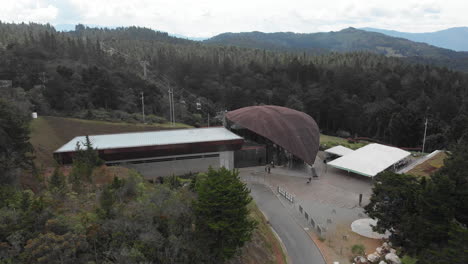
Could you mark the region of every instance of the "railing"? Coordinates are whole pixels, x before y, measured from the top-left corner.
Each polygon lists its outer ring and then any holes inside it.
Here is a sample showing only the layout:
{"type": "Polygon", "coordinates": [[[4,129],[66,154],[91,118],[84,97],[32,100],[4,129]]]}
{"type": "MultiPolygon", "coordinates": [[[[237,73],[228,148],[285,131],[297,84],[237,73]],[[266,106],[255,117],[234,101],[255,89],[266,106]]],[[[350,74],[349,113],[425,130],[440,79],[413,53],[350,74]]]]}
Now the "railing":
{"type": "Polygon", "coordinates": [[[286,199],[292,203],[294,203],[294,196],[288,192],[284,189],[279,186],[278,187],[278,193],[282,195],[286,199]]]}

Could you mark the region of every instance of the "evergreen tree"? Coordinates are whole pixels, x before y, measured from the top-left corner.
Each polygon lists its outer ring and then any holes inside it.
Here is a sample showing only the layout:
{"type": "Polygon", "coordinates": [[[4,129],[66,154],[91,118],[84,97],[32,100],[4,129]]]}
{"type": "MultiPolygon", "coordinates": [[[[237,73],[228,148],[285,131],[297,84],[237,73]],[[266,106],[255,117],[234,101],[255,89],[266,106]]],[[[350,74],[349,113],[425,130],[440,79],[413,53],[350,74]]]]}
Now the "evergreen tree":
{"type": "Polygon", "coordinates": [[[198,197],[195,203],[196,225],[202,239],[204,245],[209,251],[212,263],[221,263],[233,257],[236,252],[240,248],[251,239],[252,233],[256,226],[256,221],[249,219],[249,210],[247,206],[252,200],[249,194],[250,192],[244,183],[241,182],[238,176],[239,171],[230,171],[225,168],[217,170],[210,168],[205,179],[197,187],[197,191],[198,197]]]}
{"type": "Polygon", "coordinates": [[[15,183],[18,169],[22,168],[31,167],[31,154],[33,150],[32,146],[29,142],[29,133],[28,120],[19,109],[18,109],[12,104],[0,98],[0,184],[10,184],[15,183]]]}
{"type": "Polygon", "coordinates": [[[66,182],[65,177],[59,166],[57,166],[54,170],[54,171],[49,180],[49,188],[54,191],[61,192],[63,192],[66,186],[66,182]]]}

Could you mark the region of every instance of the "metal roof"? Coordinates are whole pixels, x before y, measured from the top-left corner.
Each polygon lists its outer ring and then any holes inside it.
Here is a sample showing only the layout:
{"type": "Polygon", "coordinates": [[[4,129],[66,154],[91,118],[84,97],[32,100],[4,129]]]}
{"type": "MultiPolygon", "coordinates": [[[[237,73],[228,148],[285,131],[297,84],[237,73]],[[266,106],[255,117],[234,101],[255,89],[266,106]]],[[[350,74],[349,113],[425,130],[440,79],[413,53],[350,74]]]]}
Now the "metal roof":
{"type": "Polygon", "coordinates": [[[333,147],[326,150],[325,151],[325,152],[340,156],[344,156],[353,152],[355,151],[351,149],[340,145],[333,147]]]}
{"type": "MultiPolygon", "coordinates": [[[[99,150],[106,149],[128,148],[148,146],[180,144],[219,141],[238,140],[243,138],[222,127],[211,127],[209,128],[181,129],[144,132],[127,133],[100,135],[90,135],[89,138],[94,148],[99,150]]],[[[80,136],[73,139],[55,151],[55,153],[66,152],[74,152],[78,141],[82,147],[86,141],[86,136],[80,136]]]]}
{"type": "Polygon", "coordinates": [[[253,106],[241,108],[227,113],[226,118],[233,122],[270,140],[280,146],[309,164],[313,164],[317,154],[319,146],[319,129],[314,119],[305,113],[299,111],[284,107],[268,105],[262,106],[253,106]]]}
{"type": "Polygon", "coordinates": [[[398,148],[383,145],[375,143],[372,143],[356,150],[355,151],[328,163],[328,165],[344,170],[370,177],[373,177],[399,161],[410,155],[411,153],[398,148]]]}

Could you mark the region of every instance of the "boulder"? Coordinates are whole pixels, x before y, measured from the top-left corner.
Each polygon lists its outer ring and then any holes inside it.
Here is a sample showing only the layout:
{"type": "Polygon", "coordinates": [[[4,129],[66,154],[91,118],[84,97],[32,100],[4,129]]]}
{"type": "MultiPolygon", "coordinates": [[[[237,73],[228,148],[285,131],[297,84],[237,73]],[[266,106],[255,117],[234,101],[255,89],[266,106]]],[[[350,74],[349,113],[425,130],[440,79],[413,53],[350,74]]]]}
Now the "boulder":
{"type": "Polygon", "coordinates": [[[396,254],[392,253],[389,253],[385,255],[385,260],[391,264],[400,264],[402,263],[400,259],[396,254]]]}
{"type": "Polygon", "coordinates": [[[376,251],[379,255],[384,255],[385,253],[383,247],[378,247],[377,246],[376,251]]]}
{"type": "Polygon", "coordinates": [[[390,249],[390,253],[396,254],[396,250],[392,248],[390,249]]]}
{"type": "Polygon", "coordinates": [[[383,261],[381,261],[377,264],[387,264],[387,262],[386,262],[382,260],[383,261]]]}
{"type": "Polygon", "coordinates": [[[382,245],[382,248],[389,251],[390,249],[390,245],[386,242],[385,241],[382,245]]]}
{"type": "Polygon", "coordinates": [[[370,254],[367,256],[367,260],[372,263],[378,263],[376,262],[380,260],[380,256],[375,252],[375,253],[370,254]]]}

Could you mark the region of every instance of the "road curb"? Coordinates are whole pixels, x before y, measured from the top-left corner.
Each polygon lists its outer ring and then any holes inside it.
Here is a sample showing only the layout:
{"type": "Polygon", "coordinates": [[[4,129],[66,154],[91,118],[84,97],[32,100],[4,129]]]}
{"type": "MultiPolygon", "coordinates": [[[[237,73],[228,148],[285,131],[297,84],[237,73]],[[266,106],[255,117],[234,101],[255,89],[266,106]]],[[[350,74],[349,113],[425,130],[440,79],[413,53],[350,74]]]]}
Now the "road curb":
{"type": "Polygon", "coordinates": [[[270,228],[270,229],[278,240],[282,249],[284,252],[286,256],[286,264],[290,264],[292,263],[289,256],[288,252],[281,238],[280,237],[271,225],[269,221],[269,219],[263,211],[259,209],[259,210],[267,221],[270,228]]]}

